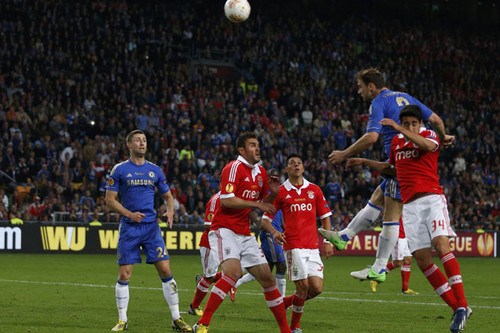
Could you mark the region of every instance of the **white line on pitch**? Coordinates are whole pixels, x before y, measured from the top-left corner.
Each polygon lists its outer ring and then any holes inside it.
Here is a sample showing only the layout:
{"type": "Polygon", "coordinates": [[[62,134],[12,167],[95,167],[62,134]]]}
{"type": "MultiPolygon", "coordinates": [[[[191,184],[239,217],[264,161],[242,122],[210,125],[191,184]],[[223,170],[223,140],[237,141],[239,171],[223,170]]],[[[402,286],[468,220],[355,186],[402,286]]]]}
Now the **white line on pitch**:
{"type": "MultiPolygon", "coordinates": [[[[440,303],[418,302],[413,301],[391,300],[370,299],[348,298],[343,298],[327,296],[318,296],[315,298],[319,299],[343,301],[360,302],[385,303],[404,304],[430,305],[439,306],[447,306],[446,304],[440,303]]],[[[35,281],[0,279],[0,282],[20,283],[31,284],[52,285],[69,286],[99,288],[114,288],[114,285],[107,285],[85,284],[78,283],[56,282],[35,281]]],[[[323,293],[323,295],[328,294],[361,295],[359,292],[336,292],[328,291],[323,293]]],[[[130,286],[130,289],[145,290],[162,290],[162,288],[154,287],[146,287],[130,286]]],[[[261,292],[245,291],[242,290],[237,292],[240,294],[255,296],[262,296],[261,292]]],[[[473,308],[480,308],[500,310],[499,306],[472,305],[473,308]]],[[[469,298],[493,299],[497,299],[500,297],[476,296],[469,296],[469,298]]],[[[183,289],[179,288],[178,290],[184,292],[190,292],[195,289],[183,289]]],[[[414,299],[420,296],[405,296],[414,299]]],[[[390,295],[392,294],[386,293],[384,295],[390,295]]],[[[379,295],[382,295],[380,292],[379,295]]]]}

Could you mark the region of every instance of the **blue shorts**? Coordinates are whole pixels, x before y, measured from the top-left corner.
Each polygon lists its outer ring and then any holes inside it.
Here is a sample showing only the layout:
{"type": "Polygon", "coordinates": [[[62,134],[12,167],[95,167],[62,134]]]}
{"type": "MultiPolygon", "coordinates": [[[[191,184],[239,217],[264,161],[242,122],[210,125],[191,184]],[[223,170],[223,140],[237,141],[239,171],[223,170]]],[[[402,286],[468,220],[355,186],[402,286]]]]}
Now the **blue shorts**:
{"type": "Polygon", "coordinates": [[[271,263],[285,262],[285,257],[283,251],[283,249],[281,245],[275,243],[273,239],[272,234],[267,232],[261,231],[259,236],[261,243],[261,248],[265,256],[267,261],[271,263]]]}
{"type": "Polygon", "coordinates": [[[396,179],[387,178],[382,181],[383,182],[379,185],[380,187],[384,193],[384,195],[394,199],[401,200],[400,190],[399,183],[396,179]]]}
{"type": "Polygon", "coordinates": [[[146,263],[152,263],[164,260],[169,260],[169,256],[164,243],[159,225],[155,222],[151,223],[131,223],[121,222],[119,228],[119,238],[117,251],[118,263],[120,265],[125,265],[138,263],[142,263],[141,254],[141,248],[146,257],[146,263]]]}

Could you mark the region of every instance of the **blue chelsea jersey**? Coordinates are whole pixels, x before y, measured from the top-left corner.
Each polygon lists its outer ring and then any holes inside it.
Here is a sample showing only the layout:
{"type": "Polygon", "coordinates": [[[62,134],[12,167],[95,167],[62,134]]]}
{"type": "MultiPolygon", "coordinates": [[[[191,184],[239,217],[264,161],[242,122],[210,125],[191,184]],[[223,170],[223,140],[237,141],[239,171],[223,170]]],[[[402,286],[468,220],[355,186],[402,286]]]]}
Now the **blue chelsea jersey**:
{"type": "Polygon", "coordinates": [[[430,109],[415,98],[406,93],[402,92],[392,91],[388,89],[384,89],[372,100],[369,111],[369,119],[366,132],[376,132],[383,135],[384,139],[384,150],[387,157],[390,155],[390,148],[392,139],[398,132],[388,126],[383,126],[378,122],[387,117],[396,121],[399,125],[399,113],[402,108],[407,105],[418,105],[422,111],[422,118],[425,123],[433,113],[430,109]]]}
{"type": "MultiPolygon", "coordinates": [[[[162,195],[170,191],[161,168],[147,160],[143,165],[135,165],[130,159],[114,166],[111,172],[106,189],[107,190],[117,192],[121,195],[121,202],[124,207],[132,212],[140,212],[146,215],[141,223],[150,223],[156,221],[156,212],[154,208],[154,197],[156,187],[162,195]]],[[[136,223],[125,217],[121,216],[121,221],[131,223],[136,223]]]]}
{"type": "Polygon", "coordinates": [[[277,231],[282,232],[283,232],[282,219],[282,211],[280,210],[278,210],[274,216],[272,221],[271,223],[272,225],[277,231]]]}

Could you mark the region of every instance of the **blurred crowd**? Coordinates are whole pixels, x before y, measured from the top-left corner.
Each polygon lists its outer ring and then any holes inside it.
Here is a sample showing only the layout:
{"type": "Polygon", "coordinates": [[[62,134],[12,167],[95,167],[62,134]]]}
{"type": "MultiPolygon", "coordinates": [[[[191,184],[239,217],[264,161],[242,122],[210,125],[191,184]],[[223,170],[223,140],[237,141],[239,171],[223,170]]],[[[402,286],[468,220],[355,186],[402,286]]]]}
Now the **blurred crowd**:
{"type": "MultiPolygon", "coordinates": [[[[130,130],[138,128],[146,132],[148,139],[147,159],[163,168],[175,198],[176,222],[190,225],[203,223],[206,201],[218,190],[219,176],[224,165],[236,156],[234,140],[241,131],[255,131],[260,137],[264,167],[283,169],[286,156],[293,153],[303,156],[307,179],[322,187],[332,210],[335,226],[342,229],[366,203],[383,176],[368,169],[345,170],[345,165],[330,165],[326,157],[334,149],[344,149],[364,134],[368,116],[368,107],[357,94],[354,73],[363,68],[376,67],[385,74],[388,88],[410,92],[443,118],[448,132],[457,136],[454,145],[440,154],[439,173],[448,200],[452,224],[456,230],[499,230],[500,220],[498,179],[500,160],[497,151],[500,139],[499,61],[499,42],[494,33],[477,34],[467,29],[432,29],[423,23],[384,21],[383,26],[374,18],[357,15],[339,20],[324,19],[306,12],[281,18],[269,10],[238,26],[226,20],[218,3],[196,1],[188,4],[181,1],[121,1],[5,0],[0,3],[0,124],[3,128],[0,144],[0,219],[91,221],[118,221],[118,216],[108,211],[104,199],[106,181],[113,165],[129,157],[124,138],[130,130]],[[211,65],[202,65],[194,59],[217,60],[221,53],[242,72],[234,79],[221,78],[211,65]]],[[[381,141],[364,153],[364,157],[384,159],[381,141]]],[[[158,211],[166,209],[158,199],[158,211]]]]}

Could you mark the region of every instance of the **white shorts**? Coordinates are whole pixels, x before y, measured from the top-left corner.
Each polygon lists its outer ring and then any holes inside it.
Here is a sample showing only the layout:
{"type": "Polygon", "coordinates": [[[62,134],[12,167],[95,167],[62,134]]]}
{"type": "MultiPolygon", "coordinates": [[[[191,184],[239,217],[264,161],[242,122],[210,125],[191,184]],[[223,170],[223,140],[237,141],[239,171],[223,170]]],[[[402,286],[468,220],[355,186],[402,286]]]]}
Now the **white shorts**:
{"type": "Polygon", "coordinates": [[[398,241],[397,241],[392,253],[392,260],[403,260],[405,256],[406,257],[412,256],[409,250],[408,243],[406,238],[398,238],[398,241]]]}
{"type": "Polygon", "coordinates": [[[215,276],[218,270],[219,264],[218,258],[215,252],[216,251],[213,251],[209,248],[205,247],[201,246],[203,247],[200,247],[201,261],[204,275],[208,278],[215,276]]]}
{"type": "Polygon", "coordinates": [[[290,250],[285,250],[285,256],[287,264],[287,271],[289,280],[294,281],[302,280],[307,278],[311,276],[315,276],[319,277],[323,280],[323,264],[321,260],[319,250],[317,249],[292,249],[290,250]]]}
{"type": "Polygon", "coordinates": [[[403,208],[402,217],[409,249],[411,253],[417,250],[425,248],[431,248],[431,240],[438,236],[456,237],[456,233],[450,228],[449,217],[447,206],[447,201],[444,195],[432,194],[414,200],[408,203],[403,204],[403,208]]]}
{"type": "Polygon", "coordinates": [[[212,251],[216,256],[219,263],[231,258],[240,260],[242,268],[246,268],[262,264],[268,264],[264,254],[261,249],[254,236],[247,236],[234,233],[232,230],[225,228],[214,230],[209,231],[209,240],[212,251]]]}

